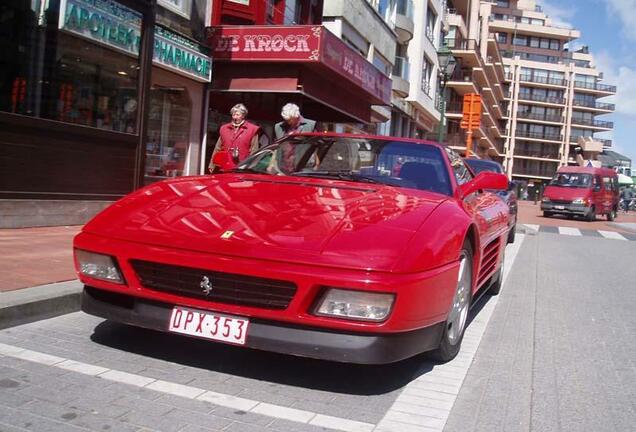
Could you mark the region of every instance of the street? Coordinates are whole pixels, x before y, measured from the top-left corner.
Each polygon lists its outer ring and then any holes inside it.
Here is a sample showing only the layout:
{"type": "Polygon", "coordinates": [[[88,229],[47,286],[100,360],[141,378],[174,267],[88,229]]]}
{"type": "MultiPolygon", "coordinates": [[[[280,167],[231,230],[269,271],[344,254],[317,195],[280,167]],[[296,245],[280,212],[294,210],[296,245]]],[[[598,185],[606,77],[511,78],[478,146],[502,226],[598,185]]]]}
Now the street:
{"type": "Polygon", "coordinates": [[[420,356],[395,364],[376,367],[339,364],[249,350],[115,324],[79,312],[3,330],[0,334],[0,431],[39,430],[284,431],[344,430],[349,431],[460,431],[629,430],[636,419],[634,407],[634,333],[636,322],[631,307],[636,299],[632,287],[635,273],[630,267],[636,243],[600,237],[574,236],[528,230],[528,235],[521,234],[507,252],[507,277],[500,297],[485,297],[472,309],[471,320],[460,356],[446,365],[437,365],[420,356]]]}

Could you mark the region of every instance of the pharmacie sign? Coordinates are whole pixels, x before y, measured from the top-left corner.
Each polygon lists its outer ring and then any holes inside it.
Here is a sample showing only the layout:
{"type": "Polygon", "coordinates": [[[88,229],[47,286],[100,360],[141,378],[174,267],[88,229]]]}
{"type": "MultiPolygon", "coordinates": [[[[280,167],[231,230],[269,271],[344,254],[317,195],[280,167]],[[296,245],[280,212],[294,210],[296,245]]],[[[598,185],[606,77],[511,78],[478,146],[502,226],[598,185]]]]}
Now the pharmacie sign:
{"type": "MultiPolygon", "coordinates": [[[[140,50],[142,14],[112,0],[61,0],[60,15],[58,28],[99,43],[122,52],[138,57],[140,50]]],[[[210,82],[212,62],[205,49],[200,45],[161,26],[155,26],[154,37],[153,62],[160,66],[199,81],[210,82]]]]}
{"type": "Polygon", "coordinates": [[[212,65],[211,58],[204,54],[204,50],[202,46],[163,27],[156,26],[154,37],[154,48],[153,61],[157,64],[200,81],[210,82],[212,65]]]}

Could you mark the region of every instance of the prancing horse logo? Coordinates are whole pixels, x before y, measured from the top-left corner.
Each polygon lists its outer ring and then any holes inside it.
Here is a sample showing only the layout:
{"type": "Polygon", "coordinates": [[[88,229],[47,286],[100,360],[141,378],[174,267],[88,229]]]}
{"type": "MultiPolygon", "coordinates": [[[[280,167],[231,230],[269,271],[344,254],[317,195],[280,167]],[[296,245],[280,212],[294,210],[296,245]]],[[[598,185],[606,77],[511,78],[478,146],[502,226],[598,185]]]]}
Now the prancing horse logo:
{"type": "Polygon", "coordinates": [[[213,286],[210,280],[207,276],[203,276],[201,283],[200,281],[200,286],[202,289],[202,291],[206,296],[210,294],[210,293],[213,289],[213,286]]]}

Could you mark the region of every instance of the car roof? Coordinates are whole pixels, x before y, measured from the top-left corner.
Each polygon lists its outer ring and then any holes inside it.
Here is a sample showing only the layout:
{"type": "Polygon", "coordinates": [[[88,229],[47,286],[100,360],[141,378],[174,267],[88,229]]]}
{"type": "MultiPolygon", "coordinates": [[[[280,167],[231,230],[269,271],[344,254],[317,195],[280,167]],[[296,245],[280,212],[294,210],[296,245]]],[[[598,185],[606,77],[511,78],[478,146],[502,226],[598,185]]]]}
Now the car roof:
{"type": "Polygon", "coordinates": [[[381,140],[388,141],[397,141],[418,144],[423,144],[435,146],[440,148],[444,148],[448,146],[432,141],[414,138],[398,137],[381,135],[359,134],[346,133],[328,132],[294,132],[280,139],[291,137],[302,136],[314,137],[312,136],[331,137],[337,137],[359,139],[381,140]]]}
{"type": "Polygon", "coordinates": [[[604,175],[617,176],[616,172],[609,168],[590,167],[572,166],[563,166],[558,169],[557,173],[576,173],[597,174],[604,175]]]}
{"type": "Polygon", "coordinates": [[[503,172],[503,168],[501,164],[495,161],[489,160],[469,158],[466,158],[465,161],[469,166],[473,167],[473,166],[495,171],[500,173],[503,172]]]}

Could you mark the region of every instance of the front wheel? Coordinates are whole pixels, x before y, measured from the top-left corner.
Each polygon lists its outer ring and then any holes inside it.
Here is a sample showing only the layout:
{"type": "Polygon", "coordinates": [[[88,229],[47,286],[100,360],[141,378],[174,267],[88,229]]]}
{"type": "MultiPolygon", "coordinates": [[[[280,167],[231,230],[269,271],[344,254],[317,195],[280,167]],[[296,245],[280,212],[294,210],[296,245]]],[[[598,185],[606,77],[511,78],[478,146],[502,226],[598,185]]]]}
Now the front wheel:
{"type": "Polygon", "coordinates": [[[552,217],[553,215],[553,213],[552,212],[544,211],[543,213],[543,217],[552,217]]]}
{"type": "Polygon", "coordinates": [[[596,220],[596,213],[595,208],[593,205],[590,210],[590,211],[587,216],[587,220],[591,222],[596,220]]]}
{"type": "Polygon", "coordinates": [[[430,354],[434,359],[443,362],[451,361],[458,354],[465,330],[472,293],[473,254],[470,243],[466,241],[460,253],[458,278],[454,296],[452,302],[444,328],[441,341],[437,349],[430,354]]]}
{"type": "Polygon", "coordinates": [[[610,211],[606,216],[608,221],[610,221],[610,222],[615,220],[617,215],[617,210],[614,208],[613,207],[610,211]]]}

